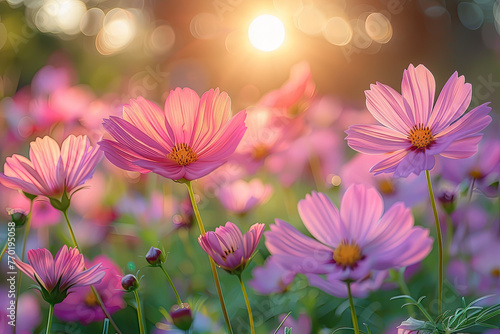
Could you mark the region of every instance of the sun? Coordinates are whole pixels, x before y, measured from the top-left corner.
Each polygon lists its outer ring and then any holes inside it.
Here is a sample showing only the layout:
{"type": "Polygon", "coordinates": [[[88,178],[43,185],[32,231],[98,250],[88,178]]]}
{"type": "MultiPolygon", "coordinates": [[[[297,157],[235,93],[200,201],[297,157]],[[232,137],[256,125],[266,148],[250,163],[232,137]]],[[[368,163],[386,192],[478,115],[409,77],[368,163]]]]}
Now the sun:
{"type": "Polygon", "coordinates": [[[280,19],[274,16],[266,14],[256,17],[249,26],[248,34],[251,44],[256,48],[262,51],[269,52],[278,49],[284,41],[285,37],[285,29],[283,24],[280,19]]]}

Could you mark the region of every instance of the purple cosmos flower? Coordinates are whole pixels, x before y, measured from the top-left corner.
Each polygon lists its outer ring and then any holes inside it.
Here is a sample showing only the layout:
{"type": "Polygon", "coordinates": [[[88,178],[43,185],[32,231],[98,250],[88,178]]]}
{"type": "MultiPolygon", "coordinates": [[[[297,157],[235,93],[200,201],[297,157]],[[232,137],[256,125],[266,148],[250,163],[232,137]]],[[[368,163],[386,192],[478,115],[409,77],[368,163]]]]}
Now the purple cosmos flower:
{"type": "Polygon", "coordinates": [[[251,181],[247,182],[243,180],[238,180],[221,186],[216,193],[217,197],[226,210],[236,214],[245,214],[255,207],[268,201],[272,194],[273,190],[272,185],[265,185],[258,179],[252,179],[251,181]]]}
{"type": "Polygon", "coordinates": [[[346,131],[348,144],[353,149],[366,154],[385,154],[386,158],[372,167],[370,171],[376,174],[393,172],[395,177],[406,177],[411,173],[418,175],[424,170],[431,170],[435,163],[435,155],[456,159],[468,158],[477,151],[477,145],[483,135],[479,133],[492,121],[488,114],[491,108],[484,104],[463,115],[471,101],[471,85],[465,82],[464,77],[454,73],[445,85],[434,105],[435,83],[434,78],[430,71],[422,65],[415,67],[411,65],[403,73],[402,96],[390,87],[380,83],[372,85],[366,93],[368,109],[380,125],[353,125],[346,131]]]}
{"type": "Polygon", "coordinates": [[[260,223],[253,224],[244,236],[237,226],[231,222],[227,222],[225,226],[221,226],[216,228],[215,232],[210,231],[198,238],[200,245],[203,249],[215,262],[220,267],[230,273],[238,275],[244,270],[256,249],[262,235],[265,225],[260,223]]]}
{"type": "Polygon", "coordinates": [[[308,274],[328,274],[328,279],[359,281],[365,278],[374,270],[383,270],[411,265],[425,258],[431,249],[433,240],[429,236],[429,231],[420,227],[415,227],[411,211],[400,202],[396,203],[383,214],[383,202],[379,193],[374,189],[359,185],[352,185],[343,195],[340,212],[325,194],[314,192],[298,203],[299,214],[307,229],[317,240],[307,237],[289,224],[276,218],[276,224],[271,226],[271,231],[266,232],[266,246],[273,256],[286,268],[296,272],[308,274]]]}
{"type": "Polygon", "coordinates": [[[265,262],[264,266],[255,267],[252,271],[253,278],[249,281],[249,285],[260,294],[268,295],[274,293],[284,293],[288,288],[288,287],[293,281],[295,277],[295,273],[282,267],[271,255],[265,262]]]}
{"type": "MultiPolygon", "coordinates": [[[[89,286],[77,287],[72,289],[72,293],[61,303],[56,305],[54,311],[56,316],[60,319],[67,322],[73,322],[78,321],[85,325],[92,322],[101,321],[106,317],[94,294],[89,286]]],[[[104,272],[105,274],[100,283],[94,285],[108,311],[112,314],[126,306],[123,299],[124,292],[121,287],[120,278],[123,274],[120,268],[110,259],[105,256],[101,255],[96,257],[93,261],[85,260],[87,267],[91,267],[100,264],[105,267],[104,272]]]]}
{"type": "Polygon", "coordinates": [[[108,160],[122,169],[144,173],[152,172],[173,180],[193,180],[205,176],[226,162],[238,145],[246,130],[244,121],[246,116],[244,110],[231,118],[231,103],[227,93],[211,90],[203,94],[201,98],[190,88],[175,88],[167,97],[164,111],[151,102],[140,97],[136,100],[130,100],[130,104],[124,106],[123,118],[112,116],[104,121],[103,125],[112,138],[99,142],[108,160]]]}
{"type": "Polygon", "coordinates": [[[83,255],[79,253],[78,248],[68,248],[65,244],[53,258],[51,253],[46,249],[29,250],[27,254],[30,265],[14,258],[15,265],[33,280],[40,284],[40,290],[44,299],[53,305],[62,302],[67,296],[69,289],[91,285],[100,283],[105,275],[104,268],[99,264],[95,265],[89,269],[85,269],[83,255]]]}
{"type": "Polygon", "coordinates": [[[394,178],[391,173],[376,175],[371,174],[365,166],[373,165],[382,160],[383,157],[363,154],[358,154],[345,164],[340,171],[341,181],[341,185],[346,188],[354,184],[359,183],[374,187],[383,196],[385,205],[389,206],[399,201],[410,207],[428,198],[428,192],[424,175],[419,176],[411,175],[406,178],[394,178]]]}
{"type": "Polygon", "coordinates": [[[443,179],[450,181],[457,185],[466,180],[470,183],[473,178],[475,185],[482,193],[490,197],[495,197],[499,195],[500,188],[498,185],[500,178],[500,140],[497,138],[484,139],[486,140],[479,144],[478,152],[470,158],[464,159],[458,162],[451,159],[441,158],[442,168],[442,173],[443,179]]]}

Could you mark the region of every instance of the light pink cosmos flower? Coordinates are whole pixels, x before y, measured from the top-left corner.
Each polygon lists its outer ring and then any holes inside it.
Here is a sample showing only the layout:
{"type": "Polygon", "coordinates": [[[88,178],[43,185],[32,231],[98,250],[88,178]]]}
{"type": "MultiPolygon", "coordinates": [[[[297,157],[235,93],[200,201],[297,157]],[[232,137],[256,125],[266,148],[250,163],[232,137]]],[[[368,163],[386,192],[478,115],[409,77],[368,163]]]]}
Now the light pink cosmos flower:
{"type": "Polygon", "coordinates": [[[317,240],[307,237],[289,224],[276,218],[276,224],[271,226],[271,231],[266,232],[266,247],[282,266],[295,272],[309,274],[328,274],[328,280],[335,278],[342,281],[347,280],[356,281],[364,279],[374,270],[384,270],[411,265],[425,258],[431,249],[433,240],[429,236],[429,231],[420,227],[415,227],[411,211],[400,202],[396,203],[384,213],[383,201],[379,193],[373,188],[367,188],[363,185],[352,185],[343,195],[340,212],[325,194],[314,192],[298,203],[299,214],[307,229],[317,240]]]}
{"type": "Polygon", "coordinates": [[[403,73],[402,95],[390,87],[378,82],[365,92],[367,108],[380,125],[353,125],[346,131],[348,144],[353,149],[366,154],[385,154],[386,158],[372,167],[370,171],[376,174],[393,172],[395,177],[405,177],[412,173],[418,175],[424,170],[433,169],[436,155],[453,159],[462,159],[472,156],[477,150],[477,145],[483,135],[479,133],[492,121],[488,114],[491,108],[484,104],[464,114],[471,101],[471,85],[466,83],[463,76],[458,77],[457,71],[451,76],[434,104],[435,80],[429,70],[422,65],[415,67],[411,65],[403,73]]]}
{"type": "Polygon", "coordinates": [[[221,186],[215,194],[225,209],[236,214],[245,214],[257,206],[263,204],[268,201],[272,194],[273,190],[272,185],[264,184],[258,179],[252,179],[251,181],[247,182],[243,180],[238,180],[221,186]]]}
{"type": "Polygon", "coordinates": [[[289,120],[283,120],[283,117],[278,117],[274,114],[276,110],[265,107],[256,107],[247,109],[247,118],[246,120],[247,130],[236,150],[235,154],[233,158],[243,166],[250,174],[254,174],[264,163],[267,157],[275,153],[279,152],[288,147],[290,141],[289,138],[290,133],[289,120]]]}
{"type": "Polygon", "coordinates": [[[15,265],[33,280],[40,284],[40,290],[44,299],[53,305],[61,302],[66,298],[69,289],[100,283],[105,274],[104,269],[98,264],[88,269],[85,268],[83,255],[79,253],[78,248],[68,248],[65,244],[58,252],[54,259],[49,250],[43,249],[29,250],[27,254],[30,265],[14,258],[15,265]]]}
{"type": "Polygon", "coordinates": [[[293,281],[296,275],[295,273],[282,267],[272,256],[271,256],[266,259],[265,265],[256,267],[252,271],[253,278],[249,281],[249,285],[260,294],[267,295],[274,293],[282,293],[286,292],[289,286],[293,281]]]}
{"type": "Polygon", "coordinates": [[[245,132],[245,112],[241,111],[231,118],[231,101],[226,92],[219,93],[218,89],[205,92],[201,98],[190,88],[176,88],[167,96],[164,112],[153,103],[140,97],[136,100],[130,100],[130,104],[124,106],[123,118],[113,117],[104,120],[103,126],[113,138],[103,140],[99,143],[107,158],[114,164],[122,169],[144,173],[152,172],[173,180],[193,180],[205,176],[224,163],[234,151],[245,132]]]}
{"type": "Polygon", "coordinates": [[[271,91],[261,98],[257,105],[262,106],[275,108],[279,111],[281,115],[292,118],[300,115],[308,109],[315,95],[315,84],[312,78],[312,74],[309,64],[306,62],[301,62],[296,64],[291,68],[289,80],[279,89],[271,91]]]}
{"type": "MultiPolygon", "coordinates": [[[[71,322],[78,321],[85,325],[92,322],[101,321],[106,317],[94,294],[89,286],[77,287],[72,289],[72,293],[61,303],[56,305],[54,309],[55,315],[60,319],[67,322],[71,322]]],[[[101,255],[96,257],[92,262],[86,259],[85,264],[89,267],[100,264],[104,267],[105,275],[100,283],[94,285],[109,313],[112,314],[125,307],[125,303],[123,299],[124,292],[121,284],[122,271],[113,261],[105,256],[101,255]]]]}
{"type": "Polygon", "coordinates": [[[63,141],[61,148],[55,140],[48,136],[38,138],[30,144],[29,159],[16,154],[6,160],[4,167],[4,173],[0,173],[0,183],[9,188],[21,190],[29,194],[58,199],[65,193],[70,195],[89,178],[91,178],[97,164],[100,160],[102,155],[97,146],[92,147],[87,137],[70,135],[63,141]]]}
{"type": "Polygon", "coordinates": [[[215,262],[218,266],[230,273],[238,275],[244,270],[250,260],[258,245],[264,229],[265,225],[260,223],[253,224],[244,236],[237,226],[231,222],[227,222],[225,226],[221,226],[216,228],[215,232],[209,231],[204,235],[200,236],[198,239],[200,245],[203,249],[215,262]]]}
{"type": "Polygon", "coordinates": [[[402,322],[400,326],[396,327],[398,328],[398,334],[411,334],[409,333],[418,334],[429,334],[433,331],[429,330],[425,330],[426,324],[424,321],[414,319],[414,318],[411,317],[406,320],[402,322]]]}

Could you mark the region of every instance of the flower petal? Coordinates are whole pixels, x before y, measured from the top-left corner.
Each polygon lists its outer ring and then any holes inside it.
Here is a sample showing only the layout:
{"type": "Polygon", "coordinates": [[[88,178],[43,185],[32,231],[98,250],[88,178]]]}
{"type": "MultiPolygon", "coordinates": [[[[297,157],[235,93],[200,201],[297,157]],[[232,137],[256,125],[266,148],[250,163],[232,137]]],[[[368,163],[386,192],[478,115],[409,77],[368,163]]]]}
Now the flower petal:
{"type": "Polygon", "coordinates": [[[192,133],[198,113],[198,108],[200,100],[198,94],[189,88],[177,88],[170,92],[165,102],[165,112],[166,120],[172,131],[171,138],[175,144],[181,143],[185,143],[191,146],[193,144],[190,142],[192,133]]]}
{"type": "Polygon", "coordinates": [[[394,173],[398,167],[398,164],[405,158],[409,151],[405,149],[400,150],[386,154],[389,157],[379,162],[370,168],[370,172],[372,172],[376,175],[383,173],[394,173]]]}
{"type": "Polygon", "coordinates": [[[350,147],[355,150],[367,154],[376,154],[392,152],[407,149],[411,147],[411,144],[407,137],[396,131],[379,125],[353,125],[345,132],[349,135],[346,138],[350,147]]]}
{"type": "Polygon", "coordinates": [[[377,121],[389,128],[397,131],[403,134],[407,134],[414,125],[408,116],[405,105],[405,101],[400,94],[390,87],[377,82],[375,85],[370,85],[370,90],[365,91],[367,108],[377,121]]]}
{"type": "Polygon", "coordinates": [[[328,197],[322,193],[312,192],[311,196],[306,194],[306,198],[298,202],[298,212],[304,224],[310,233],[317,239],[328,246],[335,247],[341,242],[346,233],[346,227],[342,221],[338,210],[328,197]]]}
{"type": "Polygon", "coordinates": [[[371,230],[376,227],[376,223],[382,215],[384,207],[382,198],[378,192],[373,188],[366,188],[364,185],[356,184],[348,188],[342,198],[340,210],[340,216],[347,228],[348,235],[342,235],[343,239],[347,239],[349,241],[354,240],[362,248],[364,244],[366,236],[371,233],[371,230]]]}
{"type": "Polygon", "coordinates": [[[279,219],[275,219],[276,224],[270,226],[271,231],[265,232],[266,241],[265,243],[268,250],[272,253],[275,258],[284,268],[297,272],[324,274],[334,269],[333,256],[333,251],[319,242],[302,234],[296,229],[289,224],[279,219]]]}
{"type": "Polygon", "coordinates": [[[449,79],[443,88],[437,100],[429,120],[428,126],[432,129],[433,133],[438,133],[440,132],[465,112],[470,103],[472,94],[472,89],[470,84],[465,82],[464,76],[459,77],[456,71],[449,79]]]}
{"type": "Polygon", "coordinates": [[[421,124],[427,126],[429,117],[433,106],[435,90],[435,81],[431,72],[424,65],[418,65],[416,68],[411,64],[405,72],[404,70],[402,84],[402,94],[404,99],[405,99],[413,113],[413,119],[410,119],[415,126],[421,124]]]}

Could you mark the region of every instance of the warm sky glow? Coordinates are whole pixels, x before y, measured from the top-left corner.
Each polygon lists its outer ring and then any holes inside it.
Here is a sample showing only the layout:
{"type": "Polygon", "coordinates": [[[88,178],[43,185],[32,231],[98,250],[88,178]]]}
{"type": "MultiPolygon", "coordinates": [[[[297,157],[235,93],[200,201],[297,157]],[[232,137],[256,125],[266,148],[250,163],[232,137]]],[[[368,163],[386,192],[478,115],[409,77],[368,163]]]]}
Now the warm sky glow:
{"type": "Polygon", "coordinates": [[[266,51],[267,52],[275,50],[281,46],[285,37],[285,29],[283,24],[278,17],[270,15],[261,15],[253,20],[249,27],[248,34],[251,44],[256,48],[262,51],[266,51]]]}

